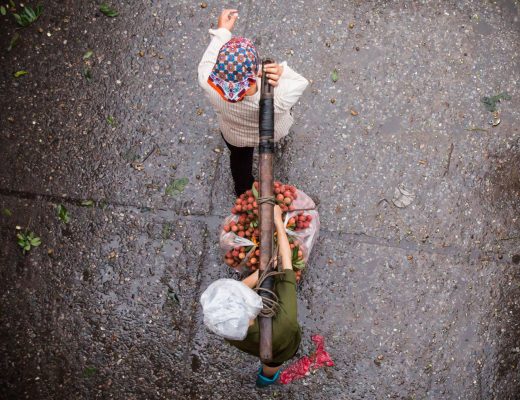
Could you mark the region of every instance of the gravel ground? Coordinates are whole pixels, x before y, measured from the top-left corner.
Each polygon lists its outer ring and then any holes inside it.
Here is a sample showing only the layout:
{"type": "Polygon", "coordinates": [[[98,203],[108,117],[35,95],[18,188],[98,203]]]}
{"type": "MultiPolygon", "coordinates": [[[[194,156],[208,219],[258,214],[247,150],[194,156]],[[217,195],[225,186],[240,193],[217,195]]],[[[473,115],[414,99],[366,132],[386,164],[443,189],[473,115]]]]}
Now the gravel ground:
{"type": "Polygon", "coordinates": [[[520,1],[232,1],[111,1],[120,14],[112,19],[99,12],[99,2],[43,1],[43,15],[28,28],[17,27],[10,9],[0,20],[0,162],[0,399],[226,399],[231,396],[242,399],[515,399],[520,397],[520,134],[520,1]],[[304,338],[299,355],[312,352],[311,334],[321,333],[336,364],[289,385],[257,390],[253,383],[258,361],[228,346],[204,328],[198,298],[211,281],[229,275],[218,248],[219,227],[233,200],[227,150],[220,137],[214,113],[197,84],[196,69],[220,10],[229,5],[241,10],[235,34],[252,37],[262,55],[285,61],[312,82],[294,111],[297,121],[291,134],[277,149],[277,178],[300,187],[318,202],[322,228],[297,297],[304,338]],[[16,242],[17,226],[40,237],[42,244],[24,255],[16,242]],[[490,126],[493,117],[480,99],[506,92],[511,98],[498,103],[500,125],[490,126]],[[411,204],[401,209],[392,202],[399,184],[415,195],[411,204]],[[66,206],[71,222],[59,221],[56,205],[66,206]],[[181,194],[168,189],[183,177],[189,180],[181,194]],[[16,34],[20,37],[10,52],[6,50],[16,34]],[[16,78],[12,74],[22,69],[29,73],[16,78]]]}

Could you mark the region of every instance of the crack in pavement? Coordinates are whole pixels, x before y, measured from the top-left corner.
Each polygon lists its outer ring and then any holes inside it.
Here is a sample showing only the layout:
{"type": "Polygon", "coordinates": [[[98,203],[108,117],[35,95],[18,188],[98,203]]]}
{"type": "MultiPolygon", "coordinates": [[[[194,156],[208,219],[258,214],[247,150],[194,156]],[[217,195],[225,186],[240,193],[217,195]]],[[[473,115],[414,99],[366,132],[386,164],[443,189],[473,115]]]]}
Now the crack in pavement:
{"type": "MultiPolygon", "coordinates": [[[[369,235],[363,232],[346,232],[334,231],[321,227],[320,236],[336,240],[398,249],[454,257],[462,257],[469,261],[493,261],[504,265],[509,262],[506,258],[492,257],[495,253],[482,251],[475,248],[464,248],[453,246],[439,247],[408,241],[369,235]]],[[[97,200],[91,199],[94,203],[94,207],[104,210],[108,206],[127,210],[131,209],[142,213],[144,209],[152,214],[154,218],[162,221],[171,219],[184,218],[188,220],[201,222],[215,226],[219,224],[229,214],[214,214],[213,197],[211,195],[209,213],[193,212],[187,212],[181,214],[171,209],[150,207],[111,201],[105,199],[97,200]]],[[[14,190],[0,188],[0,195],[24,199],[48,201],[54,203],[64,203],[82,207],[81,202],[87,199],[14,190]]],[[[210,189],[212,194],[216,184],[217,180],[216,174],[210,189]]]]}

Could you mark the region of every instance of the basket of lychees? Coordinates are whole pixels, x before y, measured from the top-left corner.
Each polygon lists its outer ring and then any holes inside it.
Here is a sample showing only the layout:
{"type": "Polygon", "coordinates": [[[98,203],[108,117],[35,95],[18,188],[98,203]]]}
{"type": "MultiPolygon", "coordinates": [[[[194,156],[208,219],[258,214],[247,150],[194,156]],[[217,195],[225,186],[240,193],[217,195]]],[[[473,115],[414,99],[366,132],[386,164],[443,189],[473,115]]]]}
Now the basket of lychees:
{"type": "MultiPolygon", "coordinates": [[[[252,272],[259,268],[260,244],[258,197],[258,182],[255,182],[250,190],[239,196],[231,209],[231,215],[226,218],[222,226],[220,238],[220,245],[224,253],[224,261],[230,267],[240,272],[252,272]]],[[[285,227],[292,252],[292,260],[293,268],[296,272],[297,282],[301,279],[302,271],[305,267],[313,246],[317,238],[320,224],[319,215],[315,208],[315,204],[311,198],[294,186],[275,181],[273,189],[275,200],[282,210],[285,227]]]]}

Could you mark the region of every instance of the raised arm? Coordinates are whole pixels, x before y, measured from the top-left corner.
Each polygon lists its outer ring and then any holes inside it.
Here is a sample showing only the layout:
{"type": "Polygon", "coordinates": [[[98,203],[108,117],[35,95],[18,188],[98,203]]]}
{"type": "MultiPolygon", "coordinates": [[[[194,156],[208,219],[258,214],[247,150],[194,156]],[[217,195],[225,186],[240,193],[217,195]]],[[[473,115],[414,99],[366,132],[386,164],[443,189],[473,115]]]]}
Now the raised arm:
{"type": "Polygon", "coordinates": [[[232,36],[231,31],[238,16],[237,10],[233,9],[224,9],[220,15],[218,21],[218,29],[214,30],[210,28],[209,32],[212,38],[212,39],[201,60],[198,67],[198,77],[199,85],[204,88],[209,88],[207,80],[217,60],[218,52],[223,45],[230,40],[232,36]]]}

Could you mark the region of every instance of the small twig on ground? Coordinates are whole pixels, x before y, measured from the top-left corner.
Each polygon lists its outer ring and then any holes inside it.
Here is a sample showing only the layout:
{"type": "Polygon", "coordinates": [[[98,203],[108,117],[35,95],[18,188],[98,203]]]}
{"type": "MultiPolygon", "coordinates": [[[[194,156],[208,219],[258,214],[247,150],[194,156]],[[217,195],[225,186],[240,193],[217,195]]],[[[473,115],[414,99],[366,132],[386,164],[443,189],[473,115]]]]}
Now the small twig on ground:
{"type": "Polygon", "coordinates": [[[451,159],[454,147],[453,143],[451,143],[450,146],[448,153],[448,158],[446,168],[444,172],[443,177],[447,175],[448,174],[451,162],[451,159]]]}
{"type": "Polygon", "coordinates": [[[470,127],[472,128],[465,128],[466,131],[482,131],[487,133],[488,131],[487,129],[475,127],[470,127]]]}
{"type": "Polygon", "coordinates": [[[503,241],[516,239],[520,239],[520,236],[514,236],[512,237],[500,238],[497,240],[503,241]]]}

